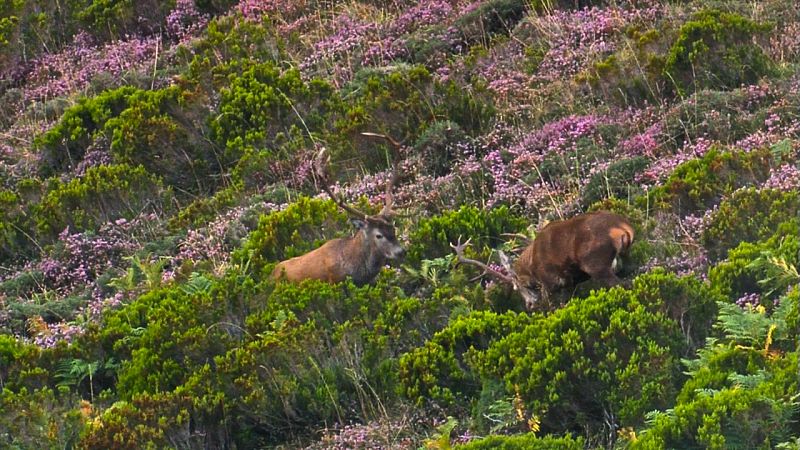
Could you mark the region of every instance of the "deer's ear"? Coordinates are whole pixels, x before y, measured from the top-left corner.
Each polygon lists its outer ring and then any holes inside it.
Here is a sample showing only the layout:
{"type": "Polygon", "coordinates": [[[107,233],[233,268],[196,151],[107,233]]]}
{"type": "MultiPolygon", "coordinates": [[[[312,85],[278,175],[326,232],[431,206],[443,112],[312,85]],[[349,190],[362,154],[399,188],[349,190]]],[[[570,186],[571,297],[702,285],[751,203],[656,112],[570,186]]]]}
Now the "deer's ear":
{"type": "Polygon", "coordinates": [[[361,230],[366,229],[367,225],[365,221],[364,220],[356,219],[350,219],[351,223],[358,229],[361,230]]]}

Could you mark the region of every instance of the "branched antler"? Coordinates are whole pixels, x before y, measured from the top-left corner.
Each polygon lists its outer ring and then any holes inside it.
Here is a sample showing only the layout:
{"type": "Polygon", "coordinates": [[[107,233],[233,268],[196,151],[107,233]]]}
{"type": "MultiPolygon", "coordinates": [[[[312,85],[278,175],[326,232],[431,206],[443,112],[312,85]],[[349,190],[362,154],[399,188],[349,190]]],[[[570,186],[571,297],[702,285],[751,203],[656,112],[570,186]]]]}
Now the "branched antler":
{"type": "Polygon", "coordinates": [[[328,170],[330,166],[330,157],[325,147],[321,147],[314,161],[314,174],[321,187],[338,206],[355,217],[362,220],[365,220],[370,216],[365,213],[349,205],[340,197],[334,194],[331,189],[330,182],[328,174],[328,170]]]}
{"type": "Polygon", "coordinates": [[[467,241],[461,244],[461,237],[459,237],[457,246],[451,243],[450,245],[454,250],[460,263],[473,265],[482,269],[485,273],[493,276],[504,282],[511,283],[515,286],[517,285],[516,279],[513,275],[506,274],[492,268],[488,265],[478,260],[468,258],[464,255],[464,251],[470,244],[471,238],[467,239],[467,241]]]}
{"type": "Polygon", "coordinates": [[[394,185],[398,182],[401,175],[399,168],[400,161],[402,158],[402,144],[391,137],[386,135],[368,132],[362,132],[362,136],[377,137],[386,140],[391,144],[393,151],[392,172],[386,186],[385,199],[385,204],[379,215],[389,218],[397,215],[392,209],[394,199],[393,194],[394,185]]]}
{"type": "Polygon", "coordinates": [[[462,243],[459,235],[458,244],[450,244],[457,256],[458,262],[461,263],[473,265],[483,269],[484,274],[489,274],[504,282],[509,283],[520,293],[524,300],[527,309],[532,310],[538,301],[538,296],[534,291],[520,282],[512,267],[510,258],[502,251],[499,252],[502,265],[509,274],[506,274],[491,268],[489,265],[479,261],[465,257],[464,252],[465,248],[469,246],[471,239],[470,237],[466,242],[462,243]]]}

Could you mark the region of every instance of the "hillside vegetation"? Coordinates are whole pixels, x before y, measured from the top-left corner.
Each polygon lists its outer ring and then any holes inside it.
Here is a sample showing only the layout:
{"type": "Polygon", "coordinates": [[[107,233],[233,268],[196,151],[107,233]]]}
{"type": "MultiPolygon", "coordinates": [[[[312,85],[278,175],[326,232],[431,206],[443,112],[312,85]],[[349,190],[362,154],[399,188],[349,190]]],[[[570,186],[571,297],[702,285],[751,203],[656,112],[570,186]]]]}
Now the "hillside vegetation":
{"type": "Polygon", "coordinates": [[[800,11],[793,0],[420,0],[166,0],[1,0],[0,5],[0,449],[267,448],[352,449],[663,449],[800,448],[800,274],[800,11]],[[471,238],[467,256],[500,267],[499,251],[514,254],[547,223],[602,208],[626,216],[637,232],[617,287],[604,288],[592,280],[559,292],[535,312],[527,312],[517,291],[456,260],[449,244],[471,238]],[[380,210],[393,163],[403,172],[394,189],[397,234],[408,252],[403,262],[383,269],[371,285],[275,282],[269,277],[278,262],[355,232],[347,216],[318,186],[313,160],[323,146],[331,157],[334,191],[367,212],[380,210]],[[364,132],[385,134],[402,143],[400,151],[364,132]]]}

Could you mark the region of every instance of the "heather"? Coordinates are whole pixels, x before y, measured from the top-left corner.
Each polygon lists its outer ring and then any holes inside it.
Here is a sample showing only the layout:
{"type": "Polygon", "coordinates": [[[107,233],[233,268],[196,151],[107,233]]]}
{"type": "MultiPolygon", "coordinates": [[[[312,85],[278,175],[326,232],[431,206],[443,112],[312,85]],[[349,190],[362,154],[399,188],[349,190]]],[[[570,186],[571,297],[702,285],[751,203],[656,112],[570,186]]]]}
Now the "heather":
{"type": "Polygon", "coordinates": [[[101,0],[13,0],[0,3],[0,438],[10,448],[309,448],[313,449],[432,448],[795,448],[800,440],[798,341],[800,281],[800,14],[793,2],[428,0],[419,2],[244,0],[105,1],[101,0]],[[449,244],[472,238],[467,255],[503,272],[501,253],[515,257],[547,222],[602,208],[627,216],[637,232],[631,252],[622,260],[621,285],[609,289],[590,281],[556,293],[550,306],[528,313],[518,292],[469,265],[458,264],[449,244]],[[395,183],[396,231],[408,254],[369,284],[277,283],[269,277],[276,263],[356,232],[345,213],[322,192],[313,160],[323,146],[331,158],[331,191],[371,214],[380,210],[393,163],[403,175],[395,183]],[[364,132],[385,134],[401,142],[398,149],[364,132]]]}

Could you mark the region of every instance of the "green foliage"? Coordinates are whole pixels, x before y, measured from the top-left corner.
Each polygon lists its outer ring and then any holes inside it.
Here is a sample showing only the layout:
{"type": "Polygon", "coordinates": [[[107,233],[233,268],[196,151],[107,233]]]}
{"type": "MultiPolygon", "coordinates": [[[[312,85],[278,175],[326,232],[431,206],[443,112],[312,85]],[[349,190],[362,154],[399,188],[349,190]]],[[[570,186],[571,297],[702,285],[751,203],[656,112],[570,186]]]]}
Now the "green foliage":
{"type": "Polygon", "coordinates": [[[192,433],[190,421],[191,398],[169,393],[151,395],[147,394],[138,395],[129,401],[117,401],[89,423],[81,437],[80,444],[81,448],[116,448],[120,449],[191,448],[203,445],[202,437],[192,433]]]}
{"type": "Polygon", "coordinates": [[[782,295],[793,282],[791,267],[797,268],[800,263],[800,231],[796,220],[781,225],[770,238],[757,243],[743,242],[728,252],[727,258],[710,269],[708,275],[710,283],[733,301],[746,294],[755,293],[763,294],[762,301],[775,298],[775,294],[782,295]]]}
{"type": "Polygon", "coordinates": [[[306,145],[309,134],[317,135],[325,132],[330,125],[330,116],[341,110],[341,105],[331,85],[320,79],[314,79],[309,82],[302,81],[299,70],[293,69],[282,71],[274,63],[230,63],[229,85],[221,89],[219,113],[211,123],[213,137],[225,150],[223,165],[232,165],[250,149],[267,149],[272,159],[288,159],[291,150],[306,145]]]}
{"type": "Polygon", "coordinates": [[[518,449],[545,450],[581,450],[585,447],[583,438],[580,437],[576,439],[568,435],[560,438],[552,436],[538,437],[532,433],[527,434],[508,436],[489,436],[461,445],[454,447],[457,450],[514,450],[518,449]]]}
{"type": "Polygon", "coordinates": [[[18,16],[24,4],[24,0],[13,0],[11,1],[4,1],[0,6],[0,50],[5,50],[10,43],[17,29],[19,18],[18,16]]]}
{"type": "Polygon", "coordinates": [[[333,201],[313,199],[306,197],[301,197],[285,209],[261,217],[257,229],[250,234],[245,244],[234,255],[234,259],[243,262],[247,260],[256,271],[271,262],[275,262],[303,254],[319,246],[326,240],[333,237],[333,233],[339,234],[343,231],[347,216],[333,201]]]}
{"type": "Polygon", "coordinates": [[[701,241],[708,251],[711,260],[718,260],[725,256],[728,250],[735,247],[741,242],[755,242],[769,238],[775,233],[780,224],[796,218],[800,215],[800,197],[796,192],[749,188],[734,192],[731,197],[721,202],[718,208],[711,216],[703,231],[701,241]]]}
{"type": "MultiPolygon", "coordinates": [[[[269,20],[259,23],[247,20],[242,20],[234,14],[215,17],[209,21],[201,36],[191,48],[182,46],[177,49],[177,56],[187,63],[185,75],[187,81],[214,93],[229,84],[229,75],[239,66],[235,61],[270,61],[277,62],[282,60],[274,28],[269,20]]],[[[196,3],[201,9],[203,4],[220,4],[230,0],[197,0],[196,3]]]]}
{"type": "Polygon", "coordinates": [[[226,166],[221,163],[215,150],[200,133],[205,112],[199,98],[174,86],[162,90],[133,92],[129,97],[127,107],[116,116],[108,119],[103,128],[103,133],[110,141],[110,150],[115,160],[132,165],[142,165],[150,172],[161,177],[165,184],[195,193],[205,193],[216,187],[213,176],[222,172],[226,166]]]}
{"type": "Polygon", "coordinates": [[[138,31],[148,31],[146,26],[141,24],[154,24],[163,23],[169,13],[175,7],[175,0],[164,1],[148,0],[143,1],[131,0],[67,0],[66,5],[67,11],[71,10],[73,18],[84,29],[104,40],[123,37],[127,34],[132,34],[138,31]]]}
{"type": "MultiPolygon", "coordinates": [[[[335,285],[311,280],[302,284],[261,282],[233,273],[220,280],[195,273],[187,283],[150,291],[119,310],[107,315],[103,327],[81,338],[81,347],[96,353],[100,348],[108,358],[121,361],[113,388],[120,399],[133,403],[142,397],[190,399],[189,417],[197,431],[216,438],[225,436],[247,449],[278,442],[309,427],[334,421],[367,420],[381,413],[382,403],[394,399],[397,380],[397,354],[414,349],[444,325],[449,310],[464,301],[457,297],[443,298],[431,303],[408,297],[388,283],[392,280],[380,277],[374,286],[357,287],[350,283],[335,285]]],[[[117,429],[120,414],[135,422],[161,415],[168,401],[142,406],[102,416],[90,435],[103,440],[111,438],[101,425],[108,421],[113,432],[139,443],[155,443],[184,426],[187,422],[146,422],[141,429],[127,432],[117,429]]],[[[110,378],[94,381],[98,392],[110,378]]]]}
{"type": "MultiPolygon", "coordinates": [[[[424,66],[400,64],[384,68],[363,68],[355,74],[352,81],[342,89],[342,98],[348,99],[346,117],[337,123],[340,130],[339,145],[345,157],[356,156],[360,158],[373,153],[374,140],[359,140],[349,145],[351,131],[380,131],[400,141],[420,137],[431,123],[451,121],[463,129],[478,134],[489,126],[495,111],[489,98],[479,93],[465,93],[463,89],[453,82],[443,84],[434,80],[432,75],[424,66]]],[[[385,159],[374,158],[365,162],[368,167],[385,167],[385,159]]]]}
{"type": "Polygon", "coordinates": [[[499,236],[503,233],[516,233],[525,228],[527,222],[522,218],[515,215],[505,206],[494,208],[488,210],[470,206],[463,206],[457,210],[446,212],[442,215],[422,219],[411,232],[409,238],[410,244],[406,260],[411,265],[418,265],[422,259],[434,259],[453,253],[449,243],[456,243],[460,237],[464,240],[471,238],[475,248],[482,249],[487,246],[491,247],[496,246],[505,240],[499,236]]]}
{"type": "Polygon", "coordinates": [[[666,60],[664,75],[673,83],[676,90],[681,95],[703,89],[732,89],[744,84],[754,84],[759,78],[772,70],[772,62],[762,49],[752,41],[757,37],[764,34],[772,28],[768,25],[756,23],[736,14],[713,10],[705,10],[695,14],[692,18],[681,26],[676,40],[672,45],[666,60]]]}
{"type": "Polygon", "coordinates": [[[768,317],[763,307],[742,309],[737,306],[721,303],[719,320],[715,326],[721,333],[721,339],[710,339],[697,360],[685,361],[690,378],[682,389],[674,408],[650,413],[647,426],[638,440],[632,442],[632,448],[685,448],[700,447],[721,449],[726,448],[769,448],[777,443],[786,441],[798,432],[795,419],[800,407],[796,393],[798,388],[797,369],[797,353],[789,353],[779,358],[774,357],[783,350],[795,348],[796,342],[791,336],[797,334],[785,320],[796,307],[788,298],[768,317]]]}
{"type": "Polygon", "coordinates": [[[206,192],[217,186],[212,177],[226,168],[218,158],[213,147],[198,132],[205,113],[198,97],[175,86],[166,89],[151,91],[125,87],[103,92],[95,97],[83,98],[74,106],[66,110],[58,124],[39,138],[36,144],[42,149],[43,157],[40,164],[40,171],[45,177],[76,168],[89,150],[110,152],[115,162],[142,166],[152,173],[161,176],[166,184],[191,192],[206,192]]]}
{"type": "Polygon", "coordinates": [[[37,138],[36,144],[42,149],[42,158],[40,164],[40,172],[45,176],[54,175],[75,167],[83,158],[89,146],[109,119],[117,116],[129,106],[130,96],[137,92],[135,88],[127,86],[104,92],[94,97],[84,97],[78,100],[77,104],[66,111],[56,126],[37,138]]]}
{"type": "Polygon", "coordinates": [[[648,203],[651,207],[670,209],[682,215],[705,210],[718,203],[725,196],[742,187],[757,184],[767,179],[772,155],[766,149],[743,152],[738,151],[724,152],[712,147],[702,158],[691,160],[679,165],[662,185],[651,190],[646,196],[640,197],[637,201],[638,206],[645,207],[648,203]]]}
{"type": "Polygon", "coordinates": [[[486,352],[478,356],[476,366],[483,377],[503,379],[508,390],[517,390],[528,409],[541,419],[543,430],[586,429],[598,431],[605,426],[601,417],[611,418],[621,427],[639,422],[643,413],[658,405],[665,406],[680,386],[678,359],[705,337],[706,324],[712,316],[718,295],[692,278],[681,278],[656,272],[636,278],[632,290],[614,289],[594,292],[586,299],[574,299],[565,307],[543,320],[512,333],[492,344],[486,352]]]}
{"type": "Polygon", "coordinates": [[[84,418],[78,408],[79,399],[62,390],[57,393],[48,388],[38,389],[30,391],[24,388],[17,392],[5,389],[0,393],[0,431],[6,448],[74,448],[84,425],[84,418]]]}
{"type": "Polygon", "coordinates": [[[419,405],[431,402],[452,407],[475,396],[481,390],[481,381],[474,372],[468,369],[468,359],[472,352],[484,351],[495,341],[510,333],[520,330],[532,323],[539,323],[535,318],[523,313],[508,312],[500,314],[484,311],[475,311],[467,315],[455,318],[445,329],[435,334],[424,346],[402,356],[399,363],[399,377],[402,384],[402,394],[419,405]]]}
{"type": "Polygon", "coordinates": [[[18,391],[26,386],[25,382],[25,373],[41,364],[40,356],[41,352],[39,348],[33,345],[23,343],[14,336],[10,334],[0,334],[0,380],[3,380],[3,391],[10,390],[18,391]]]}
{"type": "Polygon", "coordinates": [[[119,165],[93,167],[87,170],[83,176],[64,182],[54,179],[50,181],[46,194],[40,204],[34,206],[34,215],[39,232],[47,237],[52,238],[67,226],[74,232],[92,229],[101,224],[120,218],[131,219],[143,211],[150,209],[159,211],[168,206],[170,191],[164,190],[157,178],[150,174],[142,167],[132,167],[123,164],[119,165]]]}

